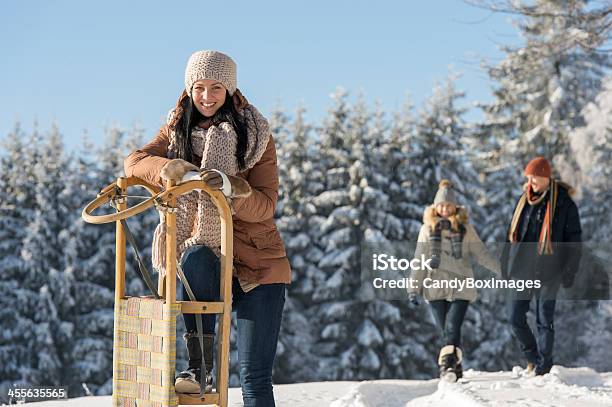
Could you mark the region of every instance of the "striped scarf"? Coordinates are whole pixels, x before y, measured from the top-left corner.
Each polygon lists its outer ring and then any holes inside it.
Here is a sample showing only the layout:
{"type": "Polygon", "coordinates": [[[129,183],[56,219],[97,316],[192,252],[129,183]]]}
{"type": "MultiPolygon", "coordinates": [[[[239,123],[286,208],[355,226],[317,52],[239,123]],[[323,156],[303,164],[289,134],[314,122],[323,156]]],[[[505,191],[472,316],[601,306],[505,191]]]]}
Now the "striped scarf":
{"type": "MultiPolygon", "coordinates": [[[[539,255],[550,255],[553,253],[552,240],[552,223],[556,209],[558,193],[558,182],[551,178],[549,189],[550,197],[547,203],[545,215],[539,237],[537,250],[539,255]]],[[[547,193],[545,191],[540,197],[534,197],[531,187],[527,187],[526,191],[522,195],[515,209],[512,219],[509,234],[509,239],[513,244],[518,242],[518,227],[523,210],[526,204],[535,205],[542,201],[547,193]]]]}

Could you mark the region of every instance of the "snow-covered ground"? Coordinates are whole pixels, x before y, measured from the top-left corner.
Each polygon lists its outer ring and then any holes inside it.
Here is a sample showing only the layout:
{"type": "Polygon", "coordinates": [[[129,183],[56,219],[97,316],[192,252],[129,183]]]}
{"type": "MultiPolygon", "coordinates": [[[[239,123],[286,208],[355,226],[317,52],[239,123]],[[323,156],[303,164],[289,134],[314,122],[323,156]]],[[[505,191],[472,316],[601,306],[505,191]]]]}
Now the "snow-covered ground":
{"type": "Polygon", "coordinates": [[[458,384],[449,384],[441,381],[436,392],[428,396],[415,399],[405,405],[415,407],[451,406],[455,407],[496,406],[573,406],[612,406],[612,373],[601,374],[589,368],[564,368],[556,365],[548,375],[529,378],[519,377],[511,372],[480,372],[468,371],[465,375],[465,382],[458,384]]]}
{"type": "MultiPolygon", "coordinates": [[[[494,406],[591,406],[595,407],[612,406],[612,373],[599,373],[589,368],[567,368],[555,366],[549,375],[529,378],[521,377],[515,372],[488,372],[466,371],[463,380],[459,383],[448,383],[435,380],[424,381],[412,380],[386,380],[355,382],[328,382],[281,385],[274,386],[277,406],[304,407],[320,406],[341,407],[369,407],[373,406],[396,407],[442,407],[446,406],[459,407],[494,406]]],[[[111,405],[111,397],[87,397],[58,401],[50,401],[31,404],[37,407],[99,407],[111,405]]],[[[240,388],[231,388],[229,394],[230,406],[242,406],[240,388]]]]}

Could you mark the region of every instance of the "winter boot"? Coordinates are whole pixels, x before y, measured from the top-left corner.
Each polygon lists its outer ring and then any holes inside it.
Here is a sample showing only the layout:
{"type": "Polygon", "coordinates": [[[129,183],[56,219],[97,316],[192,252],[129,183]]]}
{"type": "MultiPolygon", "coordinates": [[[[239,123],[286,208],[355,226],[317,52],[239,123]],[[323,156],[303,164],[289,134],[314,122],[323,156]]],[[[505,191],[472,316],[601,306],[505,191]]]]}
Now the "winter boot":
{"type": "Polygon", "coordinates": [[[462,362],[462,351],[460,348],[456,347],[456,351],[457,363],[455,368],[455,372],[457,379],[458,380],[462,378],[463,377],[462,362]]]}
{"type": "Polygon", "coordinates": [[[541,376],[549,373],[552,367],[552,364],[541,366],[539,365],[535,367],[535,376],[541,376]]]}
{"type": "Polygon", "coordinates": [[[461,365],[462,357],[462,350],[452,345],[446,345],[441,349],[438,361],[439,370],[440,374],[440,378],[450,382],[456,382],[463,374],[461,365]]]}
{"type": "MultiPolygon", "coordinates": [[[[196,333],[189,332],[184,334],[188,355],[188,368],[177,375],[175,383],[175,389],[177,393],[200,393],[201,368],[202,360],[202,353],[199,339],[196,333]]],[[[206,367],[206,371],[204,376],[205,384],[205,393],[210,393],[212,390],[212,374],[214,335],[210,334],[203,335],[204,349],[203,355],[206,367]]]]}

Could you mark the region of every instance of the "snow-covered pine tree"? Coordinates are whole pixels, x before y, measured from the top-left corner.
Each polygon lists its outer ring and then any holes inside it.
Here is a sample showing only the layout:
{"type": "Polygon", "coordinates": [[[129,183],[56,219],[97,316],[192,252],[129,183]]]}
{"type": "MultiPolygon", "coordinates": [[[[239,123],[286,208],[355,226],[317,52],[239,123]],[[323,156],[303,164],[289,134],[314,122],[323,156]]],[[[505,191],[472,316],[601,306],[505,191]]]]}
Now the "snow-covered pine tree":
{"type": "Polygon", "coordinates": [[[514,20],[522,42],[519,46],[503,46],[506,57],[499,65],[487,67],[489,75],[497,84],[494,93],[496,100],[485,108],[492,121],[505,132],[505,136],[512,141],[518,155],[513,156],[520,162],[535,155],[543,155],[552,160],[559,156],[567,160],[571,160],[569,138],[571,130],[584,125],[583,108],[597,96],[601,89],[605,71],[611,67],[610,54],[601,51],[609,37],[611,16],[607,4],[598,8],[592,7],[584,0],[495,1],[485,1],[478,4],[493,10],[519,16],[514,20]]]}
{"type": "Polygon", "coordinates": [[[109,389],[102,389],[112,375],[113,310],[114,264],[114,224],[93,225],[83,221],[80,215],[83,208],[104,185],[98,178],[99,168],[93,156],[94,148],[85,134],[82,146],[70,155],[72,173],[67,178],[64,193],[65,199],[69,201],[72,212],[71,222],[64,240],[66,271],[73,276],[75,304],[72,319],[75,328],[72,340],[71,362],[68,367],[69,375],[74,379],[71,383],[70,394],[85,394],[84,383],[92,394],[109,394],[109,389]]]}
{"type": "Polygon", "coordinates": [[[391,211],[388,193],[390,184],[383,152],[388,141],[387,129],[380,109],[372,116],[361,97],[352,108],[346,103],[346,93],[338,92],[335,96],[335,104],[323,126],[318,156],[327,168],[326,189],[314,199],[318,215],[311,219],[319,220],[318,229],[322,234],[314,239],[325,249],[318,267],[329,276],[323,284],[319,284],[313,295],[313,301],[322,303],[314,308],[320,319],[319,338],[313,349],[322,356],[320,364],[322,378],[335,379],[362,379],[380,377],[422,375],[427,352],[419,352],[420,346],[407,339],[402,326],[410,325],[401,320],[401,308],[405,303],[392,303],[376,298],[361,282],[361,244],[367,242],[385,243],[404,236],[403,224],[391,211]]]}
{"type": "Polygon", "coordinates": [[[321,253],[314,243],[307,226],[309,218],[315,211],[311,201],[314,195],[312,181],[316,164],[312,150],[313,144],[310,135],[311,127],[304,122],[304,108],[298,106],[294,119],[290,122],[289,117],[281,111],[277,111],[272,115],[271,124],[272,131],[277,146],[280,186],[276,223],[282,236],[291,265],[293,282],[288,289],[275,366],[275,377],[285,382],[296,382],[310,380],[316,376],[316,365],[303,363],[311,354],[312,334],[311,329],[312,325],[302,313],[309,304],[309,298],[312,294],[313,284],[312,279],[317,273],[317,256],[312,256],[313,252],[321,253]]]}
{"type": "Polygon", "coordinates": [[[27,343],[31,352],[30,367],[27,378],[28,382],[38,385],[58,385],[70,382],[64,367],[68,364],[74,327],[70,317],[74,305],[71,276],[64,272],[63,248],[59,238],[66,226],[64,215],[68,211],[61,197],[63,187],[64,177],[68,170],[59,129],[54,125],[39,145],[40,156],[34,167],[34,178],[36,206],[28,223],[21,253],[24,263],[25,278],[21,281],[24,286],[34,290],[38,290],[39,296],[37,304],[30,312],[34,325],[27,343]]]}
{"type": "Polygon", "coordinates": [[[409,158],[412,151],[412,144],[415,137],[416,123],[412,101],[407,96],[400,110],[394,113],[390,129],[389,141],[381,146],[381,155],[384,160],[385,169],[383,170],[389,178],[389,194],[392,213],[402,221],[403,235],[398,237],[399,240],[414,240],[418,234],[422,223],[422,204],[417,202],[412,196],[412,189],[419,181],[409,158]]]}
{"type": "MultiPolygon", "coordinates": [[[[610,306],[611,286],[612,276],[609,271],[609,265],[612,260],[609,251],[609,237],[612,232],[611,225],[612,219],[611,210],[612,188],[610,164],[612,157],[612,80],[609,76],[604,82],[604,88],[593,103],[589,104],[583,111],[586,122],[585,126],[574,131],[572,135],[572,149],[580,169],[577,187],[581,192],[582,198],[579,203],[584,243],[580,272],[575,285],[584,287],[581,298],[600,301],[579,301],[580,307],[591,306],[574,317],[572,332],[581,332],[579,336],[566,334],[562,338],[574,352],[567,352],[566,357],[570,363],[580,366],[589,366],[601,371],[609,371],[612,367],[610,361],[600,344],[610,340],[609,332],[612,328],[612,310],[610,306]]],[[[566,320],[574,315],[573,302],[560,306],[566,320]]]]}
{"type": "Polygon", "coordinates": [[[324,185],[327,169],[317,155],[316,142],[311,135],[312,127],[304,121],[305,109],[298,107],[295,118],[289,129],[290,139],[281,147],[282,161],[279,161],[281,182],[281,188],[283,199],[281,216],[276,222],[282,234],[294,274],[294,281],[291,287],[291,293],[294,299],[303,307],[308,306],[316,286],[323,282],[325,275],[318,267],[318,263],[322,257],[323,253],[317,242],[319,232],[317,228],[312,226],[320,221],[319,217],[310,218],[318,213],[314,203],[314,198],[324,191],[324,185]]]}
{"type": "Polygon", "coordinates": [[[322,187],[312,200],[317,212],[308,219],[308,227],[313,238],[321,252],[315,254],[313,259],[317,264],[317,269],[324,273],[315,272],[314,280],[319,283],[314,287],[311,300],[315,303],[334,298],[338,293],[341,287],[339,282],[346,271],[335,266],[349,266],[351,254],[337,249],[327,250],[323,237],[330,232],[330,225],[335,220],[340,220],[351,225],[359,219],[354,212],[350,210],[350,204],[349,195],[346,186],[348,182],[348,167],[350,160],[347,156],[347,148],[345,139],[348,127],[349,106],[347,101],[348,93],[339,88],[333,96],[335,102],[321,128],[317,128],[318,136],[318,142],[314,152],[319,161],[321,172],[317,180],[322,187]],[[334,211],[339,206],[341,210],[334,211]]]}
{"type": "MultiPolygon", "coordinates": [[[[284,110],[282,106],[277,105],[271,113],[269,120],[270,131],[275,141],[279,171],[279,177],[286,177],[285,168],[280,166],[287,158],[286,144],[292,139],[289,128],[290,118],[288,114],[284,110]]],[[[282,214],[282,207],[281,203],[287,191],[279,190],[279,198],[277,202],[276,213],[277,218],[281,212],[282,214]]]]}
{"type": "Polygon", "coordinates": [[[359,254],[359,243],[355,231],[359,223],[359,212],[351,205],[349,168],[353,162],[350,152],[350,107],[347,100],[347,92],[339,88],[333,96],[334,104],[329,110],[322,127],[318,129],[319,137],[316,153],[323,172],[323,191],[312,198],[317,214],[310,217],[308,225],[314,240],[323,254],[316,265],[317,281],[311,299],[312,306],[307,311],[306,317],[312,321],[316,339],[313,345],[313,352],[318,358],[319,378],[331,380],[348,379],[355,377],[359,363],[359,356],[353,347],[356,341],[355,330],[362,317],[361,306],[355,297],[360,285],[359,254]]]}
{"type": "Polygon", "coordinates": [[[575,187],[580,190],[582,197],[580,211],[583,233],[593,242],[605,242],[612,232],[612,187],[610,163],[612,159],[612,78],[607,78],[604,83],[604,88],[593,103],[589,104],[583,111],[586,121],[586,125],[575,130],[572,136],[572,150],[580,169],[580,176],[575,187]]]}
{"type": "Polygon", "coordinates": [[[517,164],[512,160],[506,158],[500,145],[504,142],[499,138],[489,135],[487,128],[478,125],[472,140],[476,142],[480,141],[481,150],[476,145],[472,153],[472,162],[476,171],[479,175],[479,180],[483,186],[477,203],[482,210],[480,218],[476,217],[476,224],[482,240],[487,242],[501,244],[507,240],[507,227],[515,205],[522,192],[523,179],[521,165],[517,164]]]}
{"type": "MultiPolygon", "coordinates": [[[[128,149],[135,149],[141,147],[141,130],[137,128],[132,129],[128,135],[122,127],[114,125],[105,130],[105,137],[103,146],[96,151],[95,158],[98,170],[96,177],[99,185],[98,190],[110,183],[116,181],[117,177],[125,176],[123,162],[128,153],[128,149]]],[[[146,295],[148,290],[145,284],[139,276],[138,266],[133,256],[131,248],[127,246],[126,251],[126,295],[146,295]]],[[[148,233],[143,230],[148,228],[142,226],[146,215],[142,214],[133,218],[128,219],[129,226],[135,237],[142,255],[148,252],[150,257],[150,244],[153,232],[148,233]]],[[[108,225],[113,231],[109,237],[109,244],[112,244],[112,258],[114,258],[114,225],[108,225]]],[[[109,282],[114,285],[114,264],[109,275],[109,282]]],[[[138,190],[131,188],[127,193],[131,195],[137,194],[138,190]]],[[[139,201],[129,199],[129,205],[133,205],[139,201]]],[[[150,217],[149,222],[157,224],[157,220],[153,221],[154,217],[150,217]]],[[[145,261],[151,272],[150,261],[145,261]]],[[[153,209],[146,213],[153,213],[153,209]]],[[[149,194],[145,192],[139,195],[149,194]]],[[[111,210],[107,206],[106,210],[111,210]]]]}
{"type": "Polygon", "coordinates": [[[0,192],[0,225],[0,270],[2,270],[3,282],[15,277],[20,278],[22,269],[21,254],[21,248],[27,224],[36,206],[33,180],[34,176],[34,164],[37,159],[37,152],[34,152],[36,131],[30,135],[30,140],[26,139],[26,135],[18,123],[12,131],[2,140],[3,152],[0,156],[0,181],[1,185],[0,192]]]}
{"type": "Polygon", "coordinates": [[[612,160],[612,123],[609,123],[601,136],[594,144],[594,155],[590,157],[596,163],[586,177],[590,181],[585,181],[585,185],[583,186],[585,199],[583,202],[585,207],[583,211],[586,215],[585,223],[586,229],[585,234],[591,241],[595,242],[602,248],[612,234],[612,170],[609,164],[612,160]]]}
{"type": "MultiPolygon", "coordinates": [[[[416,238],[405,229],[421,223],[413,219],[403,210],[407,207],[411,209],[408,197],[410,190],[406,185],[414,175],[407,157],[410,150],[409,140],[414,136],[414,124],[410,104],[406,102],[404,109],[405,118],[396,114],[397,123],[389,126],[381,109],[378,105],[368,126],[358,125],[366,121],[359,116],[370,116],[360,101],[356,104],[354,116],[358,137],[350,144],[358,149],[353,154],[363,162],[364,170],[362,178],[354,180],[352,188],[360,193],[353,193],[358,199],[353,203],[360,213],[360,242],[377,251],[388,252],[392,246],[398,250],[391,254],[401,257],[407,254],[406,249],[413,246],[408,242],[416,238]],[[406,171],[396,171],[400,168],[406,171]]],[[[401,293],[393,297],[398,299],[390,300],[381,292],[371,291],[371,280],[362,284],[364,304],[364,317],[358,329],[358,341],[362,353],[359,376],[363,378],[430,378],[435,369],[435,330],[430,321],[428,310],[424,307],[413,307],[401,293]],[[369,298],[366,293],[375,295],[369,298]]],[[[351,171],[352,178],[358,172],[351,171]]]]}
{"type": "Polygon", "coordinates": [[[361,254],[365,244],[385,245],[389,241],[383,230],[388,230],[390,236],[402,234],[402,225],[393,215],[389,213],[389,198],[386,192],[388,181],[385,175],[380,173],[381,166],[380,145],[384,142],[386,126],[380,108],[374,116],[364,102],[364,94],[360,94],[349,115],[347,131],[344,137],[346,142],[345,147],[349,159],[347,188],[349,195],[349,205],[338,209],[351,211],[357,216],[355,220],[343,225],[332,217],[328,218],[336,230],[322,238],[328,252],[337,248],[346,251],[354,250],[358,255],[353,260],[351,269],[347,270],[353,289],[345,299],[359,318],[348,322],[348,342],[344,344],[341,359],[341,368],[344,369],[343,377],[347,379],[365,379],[380,377],[381,370],[388,372],[392,369],[385,361],[385,343],[382,333],[387,323],[399,322],[399,311],[389,304],[376,300],[371,287],[361,276],[362,269],[361,254]]]}
{"type": "MultiPolygon", "coordinates": [[[[422,223],[422,204],[416,204],[412,198],[412,188],[419,180],[409,158],[416,129],[416,124],[412,102],[407,95],[400,110],[393,113],[393,119],[389,128],[389,136],[384,138],[374,160],[380,179],[385,179],[384,186],[379,186],[387,193],[389,203],[388,216],[397,226],[384,232],[387,239],[402,250],[413,247],[422,223]]],[[[396,378],[428,378],[435,374],[435,340],[437,333],[427,307],[412,307],[406,299],[395,301],[385,301],[379,298],[370,303],[366,312],[374,319],[379,320],[382,335],[385,340],[384,359],[385,363],[380,372],[381,377],[396,378]]]]}
{"type": "MultiPolygon", "coordinates": [[[[152,239],[155,228],[159,222],[159,216],[154,207],[134,217],[128,219],[130,229],[138,245],[138,251],[143,261],[147,266],[155,284],[157,281],[156,276],[152,267],[151,259],[152,239]]],[[[138,264],[131,247],[128,246],[126,260],[126,278],[129,278],[128,293],[131,295],[150,295],[149,290],[139,276],[138,264]]],[[[124,176],[123,162],[129,153],[143,146],[143,138],[144,130],[135,124],[126,132],[124,142],[120,144],[119,151],[119,159],[120,163],[119,174],[124,176]]],[[[143,188],[132,188],[128,191],[128,195],[148,197],[149,193],[143,188]]],[[[128,205],[132,206],[139,203],[144,199],[138,198],[128,198],[128,205]]]]}
{"type": "MultiPolygon", "coordinates": [[[[115,224],[92,225],[83,221],[79,215],[85,204],[93,199],[99,190],[123,174],[123,160],[127,153],[142,146],[142,131],[137,126],[131,129],[127,137],[123,130],[115,126],[105,130],[105,139],[102,147],[94,148],[85,136],[84,143],[71,157],[74,176],[69,178],[64,194],[72,203],[73,216],[65,246],[67,269],[74,277],[75,308],[73,318],[75,329],[71,354],[72,360],[69,370],[75,379],[72,383],[72,394],[84,394],[84,384],[90,393],[99,395],[110,394],[112,383],[112,356],[115,265],[115,224]]],[[[150,270],[150,248],[152,229],[158,218],[152,210],[130,220],[130,227],[139,246],[140,253],[150,270]]],[[[126,272],[126,294],[139,295],[144,293],[144,285],[137,276],[137,266],[129,247],[127,249],[126,272]]],[[[109,205],[99,209],[97,214],[114,212],[109,205]]],[[[127,193],[138,194],[138,190],[132,187],[127,193]]],[[[135,205],[134,201],[130,200],[129,205],[135,205]]]]}
{"type": "Polygon", "coordinates": [[[463,118],[466,108],[459,105],[459,101],[466,95],[462,92],[455,89],[456,75],[451,74],[442,85],[436,84],[432,95],[425,103],[417,122],[415,135],[411,139],[411,148],[407,158],[414,173],[411,185],[411,202],[422,207],[419,217],[422,218],[422,210],[432,202],[441,179],[450,179],[458,195],[460,205],[465,205],[469,213],[479,213],[480,209],[477,200],[481,187],[477,174],[472,165],[471,158],[467,151],[468,147],[464,142],[469,133],[463,118]]]}
{"type": "Polygon", "coordinates": [[[23,285],[25,270],[21,252],[28,224],[33,217],[36,206],[34,176],[34,166],[38,158],[37,144],[38,134],[36,129],[30,134],[26,134],[17,123],[12,131],[2,139],[3,151],[0,155],[0,274],[0,324],[3,328],[0,344],[0,400],[7,402],[6,396],[8,389],[14,385],[19,386],[34,385],[29,381],[33,355],[29,346],[34,330],[34,320],[33,311],[38,303],[39,294],[37,288],[23,285]]]}
{"type": "Polygon", "coordinates": [[[481,131],[484,141],[489,138],[489,166],[482,172],[487,175],[486,183],[491,189],[485,200],[488,216],[486,221],[488,236],[495,236],[502,242],[507,227],[506,222],[520,192],[521,170],[530,159],[537,155],[543,155],[552,161],[557,168],[566,168],[565,173],[574,173],[578,169],[570,148],[571,131],[584,125],[583,108],[594,99],[601,89],[605,71],[611,67],[610,54],[601,51],[609,36],[611,14],[607,5],[592,8],[587,1],[575,0],[500,1],[476,0],[470,3],[498,12],[507,13],[514,16],[521,43],[514,46],[504,45],[501,49],[507,56],[498,65],[484,64],[485,68],[495,84],[493,102],[482,105],[485,115],[481,131]]]}
{"type": "Polygon", "coordinates": [[[573,364],[577,366],[587,366],[601,372],[609,372],[612,368],[612,362],[605,350],[612,341],[612,301],[608,300],[606,301],[599,301],[596,308],[589,314],[585,315],[586,322],[583,328],[578,335],[580,342],[586,345],[581,351],[583,351],[581,356],[577,360],[573,359],[573,364]]]}

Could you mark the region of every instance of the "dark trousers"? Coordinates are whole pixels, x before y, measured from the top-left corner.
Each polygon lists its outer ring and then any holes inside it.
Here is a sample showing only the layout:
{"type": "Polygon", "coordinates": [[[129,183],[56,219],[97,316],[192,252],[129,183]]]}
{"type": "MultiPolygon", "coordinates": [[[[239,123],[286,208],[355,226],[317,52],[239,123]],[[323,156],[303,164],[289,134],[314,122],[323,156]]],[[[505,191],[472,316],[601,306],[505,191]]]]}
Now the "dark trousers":
{"type": "MultiPolygon", "coordinates": [[[[237,314],[237,342],[240,380],[245,407],[275,406],[272,385],[272,369],[276,352],[285,297],[286,284],[270,284],[260,285],[246,293],[242,290],[238,281],[234,276],[232,284],[232,308],[237,314]]],[[[198,245],[187,249],[182,258],[182,268],[197,301],[219,301],[219,283],[220,261],[208,247],[198,245]]],[[[215,333],[216,318],[215,314],[203,314],[204,333],[215,333]]],[[[195,314],[184,314],[186,332],[196,332],[195,314]]],[[[185,287],[182,288],[182,300],[189,301],[185,287]]]]}
{"type": "Polygon", "coordinates": [[[554,328],[554,313],[556,302],[554,299],[543,299],[548,297],[541,298],[541,290],[535,291],[535,306],[537,335],[538,333],[537,341],[531,329],[528,324],[526,315],[530,308],[531,299],[526,299],[512,300],[510,304],[510,320],[513,332],[519,341],[521,348],[528,362],[535,364],[539,370],[547,372],[553,364],[554,328]]]}
{"type": "Polygon", "coordinates": [[[452,301],[440,300],[429,301],[436,321],[443,332],[445,345],[453,345],[459,347],[461,346],[461,327],[470,302],[466,300],[456,300],[452,301]]]}

